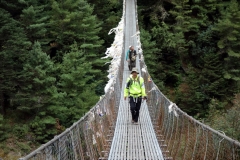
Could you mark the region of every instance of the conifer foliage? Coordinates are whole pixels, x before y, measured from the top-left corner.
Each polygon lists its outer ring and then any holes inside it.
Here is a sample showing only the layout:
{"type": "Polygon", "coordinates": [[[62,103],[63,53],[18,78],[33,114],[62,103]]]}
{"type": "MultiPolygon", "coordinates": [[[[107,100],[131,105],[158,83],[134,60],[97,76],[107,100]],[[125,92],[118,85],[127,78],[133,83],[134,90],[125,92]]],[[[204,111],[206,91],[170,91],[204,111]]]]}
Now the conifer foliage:
{"type": "Polygon", "coordinates": [[[240,45],[239,41],[240,37],[239,32],[240,34],[240,7],[239,3],[235,0],[231,0],[229,4],[224,6],[220,8],[221,17],[218,21],[214,30],[216,30],[218,35],[219,35],[219,39],[217,42],[217,44],[219,48],[219,53],[223,55],[225,68],[224,69],[224,77],[227,79],[231,79],[236,81],[240,81],[240,69],[239,71],[240,66],[239,59],[240,61],[240,56],[239,49],[240,45]]]}
{"type": "Polygon", "coordinates": [[[1,47],[0,52],[0,66],[1,64],[0,70],[1,74],[0,75],[0,82],[1,80],[0,87],[1,107],[4,115],[7,111],[7,108],[11,107],[10,104],[10,98],[14,96],[17,91],[19,86],[20,86],[21,80],[17,78],[20,76],[22,71],[23,65],[28,56],[26,53],[30,46],[31,46],[31,42],[29,42],[27,38],[23,28],[22,28],[20,23],[11,17],[10,13],[3,9],[0,9],[1,14],[0,17],[0,23],[1,27],[0,32],[1,36],[0,37],[0,43],[1,47]]]}
{"type": "MultiPolygon", "coordinates": [[[[107,81],[104,70],[108,69],[106,64],[104,67],[105,60],[100,60],[104,55],[105,49],[109,47],[104,45],[104,39],[110,40],[107,34],[102,33],[103,27],[107,24],[109,28],[105,28],[104,32],[116,26],[119,20],[115,16],[120,13],[122,6],[118,1],[109,1],[105,8],[100,8],[98,5],[94,11],[94,1],[80,0],[52,0],[48,1],[28,0],[20,0],[16,2],[10,1],[0,1],[0,4],[0,66],[0,140],[2,145],[0,145],[0,153],[9,151],[14,149],[5,144],[9,136],[27,145],[23,147],[16,146],[17,153],[23,151],[29,153],[31,149],[41,143],[46,142],[69,127],[95,105],[99,98],[98,98],[104,91],[104,85],[107,81]],[[95,15],[95,14],[104,10],[112,10],[110,14],[95,15]],[[104,24],[105,19],[110,16],[115,18],[104,24]]],[[[0,155],[1,158],[8,159],[9,157],[3,157],[0,155]]]]}
{"type": "MultiPolygon", "coordinates": [[[[150,70],[156,80],[152,79],[159,85],[161,90],[170,97],[172,101],[175,101],[182,110],[197,118],[211,119],[213,102],[214,102],[216,114],[222,118],[221,122],[231,120],[230,116],[237,110],[233,105],[234,95],[239,93],[240,86],[239,85],[239,67],[239,49],[240,39],[239,35],[240,29],[239,19],[240,13],[240,6],[238,0],[183,0],[161,1],[152,1],[148,3],[142,0],[138,0],[139,9],[139,13],[143,29],[151,35],[151,40],[156,42],[152,47],[158,49],[158,52],[147,52],[149,60],[146,60],[147,65],[153,66],[154,62],[156,67],[152,67],[150,70]],[[233,108],[223,116],[222,115],[225,111],[233,106],[233,108]]],[[[213,125],[225,130],[228,123],[222,125],[218,125],[216,120],[213,125]]],[[[143,42],[143,46],[144,50],[148,50],[148,44],[143,42]]],[[[235,126],[231,126],[232,128],[226,131],[230,134],[229,130],[239,130],[235,126]]],[[[236,138],[240,138],[235,133],[236,138]]]]}
{"type": "MultiPolygon", "coordinates": [[[[217,129],[224,131],[230,136],[239,140],[239,134],[236,134],[239,129],[239,124],[235,122],[238,109],[234,104],[236,99],[234,96],[239,97],[240,84],[239,81],[239,40],[239,22],[240,10],[239,1],[235,0],[189,0],[153,1],[149,2],[142,0],[138,0],[139,9],[139,13],[143,29],[151,35],[153,41],[157,41],[153,47],[159,49],[159,53],[149,52],[144,56],[150,59],[146,61],[147,65],[153,66],[153,63],[158,62],[155,66],[149,70],[155,79],[153,79],[158,85],[162,91],[184,111],[197,118],[204,119],[217,129]]],[[[148,45],[143,40],[143,48],[148,50],[148,45]]]]}
{"type": "MultiPolygon", "coordinates": [[[[89,72],[92,68],[91,62],[87,61],[83,51],[78,47],[77,42],[76,44],[71,45],[71,49],[69,53],[64,55],[60,70],[60,78],[57,85],[59,89],[59,94],[63,96],[58,98],[56,100],[59,105],[61,104],[61,106],[56,105],[58,107],[64,108],[68,111],[61,116],[58,118],[67,124],[64,125],[68,126],[79,119],[83,114],[85,112],[91,108],[95,103],[99,99],[93,92],[96,87],[97,83],[91,83],[94,77],[89,72]]],[[[53,107],[52,112],[56,112],[59,110],[53,107]]],[[[62,114],[60,110],[56,115],[62,114]]]]}

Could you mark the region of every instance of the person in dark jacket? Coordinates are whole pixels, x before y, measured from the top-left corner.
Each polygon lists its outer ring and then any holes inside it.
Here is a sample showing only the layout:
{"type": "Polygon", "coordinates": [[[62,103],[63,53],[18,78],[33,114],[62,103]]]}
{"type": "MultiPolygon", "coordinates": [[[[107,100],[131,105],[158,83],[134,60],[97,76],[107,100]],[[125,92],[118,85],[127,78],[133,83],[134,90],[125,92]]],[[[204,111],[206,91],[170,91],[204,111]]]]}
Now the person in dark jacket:
{"type": "Polygon", "coordinates": [[[137,57],[136,49],[135,51],[133,46],[129,46],[129,50],[127,52],[126,57],[126,61],[128,61],[128,67],[131,72],[132,68],[136,67],[136,55],[137,57]]]}

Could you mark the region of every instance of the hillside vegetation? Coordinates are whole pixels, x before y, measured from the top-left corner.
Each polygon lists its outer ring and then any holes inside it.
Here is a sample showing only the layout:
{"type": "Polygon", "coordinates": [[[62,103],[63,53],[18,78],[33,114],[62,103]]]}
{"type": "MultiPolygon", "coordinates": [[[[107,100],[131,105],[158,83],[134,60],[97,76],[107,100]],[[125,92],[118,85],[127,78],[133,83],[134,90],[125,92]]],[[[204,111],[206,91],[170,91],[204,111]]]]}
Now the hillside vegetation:
{"type": "Polygon", "coordinates": [[[138,0],[138,12],[140,24],[141,37],[145,59],[153,80],[166,95],[184,111],[212,127],[217,130],[223,131],[227,135],[240,141],[240,104],[239,100],[240,76],[240,5],[237,0],[157,0],[150,1],[138,0]]]}

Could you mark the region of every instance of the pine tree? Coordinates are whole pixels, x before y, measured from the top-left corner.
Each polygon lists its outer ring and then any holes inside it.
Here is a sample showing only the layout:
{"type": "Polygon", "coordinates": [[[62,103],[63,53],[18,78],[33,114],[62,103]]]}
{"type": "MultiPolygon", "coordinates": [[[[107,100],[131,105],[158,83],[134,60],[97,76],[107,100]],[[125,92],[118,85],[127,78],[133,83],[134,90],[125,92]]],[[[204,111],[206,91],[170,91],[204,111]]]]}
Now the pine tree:
{"type": "Polygon", "coordinates": [[[161,50],[160,56],[158,57],[158,61],[161,62],[160,74],[159,78],[166,84],[170,86],[174,86],[180,79],[178,74],[180,73],[181,65],[179,61],[180,56],[179,53],[182,47],[180,47],[181,45],[184,41],[184,39],[179,37],[183,37],[181,33],[177,34],[174,34],[170,32],[170,28],[166,23],[162,22],[161,25],[153,28],[151,34],[153,35],[153,39],[156,40],[157,47],[161,50]]]}
{"type": "Polygon", "coordinates": [[[14,104],[15,102],[17,106],[18,104],[18,110],[20,110],[27,113],[34,114],[41,112],[46,112],[46,109],[51,102],[51,98],[55,89],[56,78],[52,76],[54,76],[55,69],[53,63],[47,55],[41,49],[40,43],[39,42],[35,42],[32,48],[33,49],[29,51],[28,57],[23,65],[23,69],[21,73],[17,78],[20,80],[19,85],[19,89],[14,100],[14,104]]]}
{"type": "Polygon", "coordinates": [[[52,13],[51,22],[51,37],[55,38],[58,42],[64,45],[65,51],[67,51],[70,45],[71,45],[76,41],[84,50],[88,55],[92,51],[96,51],[96,48],[100,47],[102,43],[98,36],[97,36],[101,29],[100,26],[101,23],[96,19],[96,16],[92,15],[94,9],[84,0],[76,0],[78,1],[70,0],[62,1],[58,2],[54,0],[52,0],[52,8],[51,15],[52,13]]]}
{"type": "Polygon", "coordinates": [[[52,106],[56,106],[57,102],[55,101],[55,97],[59,97],[59,93],[57,91],[55,74],[56,75],[57,70],[55,64],[51,60],[49,56],[41,50],[40,42],[35,42],[31,49],[28,53],[28,57],[23,65],[23,69],[21,73],[18,77],[20,86],[15,96],[12,100],[14,106],[16,106],[19,114],[19,119],[24,120],[22,116],[32,119],[29,125],[29,132],[33,133],[36,141],[40,143],[44,143],[50,139],[59,132],[55,126],[57,122],[56,120],[58,117],[57,113],[63,110],[63,109],[59,107],[54,108],[59,110],[54,112],[50,112],[52,106]]]}
{"type": "Polygon", "coordinates": [[[24,7],[24,6],[19,2],[23,0],[15,1],[17,0],[1,0],[0,7],[1,8],[8,12],[12,17],[13,18],[17,20],[18,19],[20,14],[21,14],[21,12],[24,7]]]}
{"type": "MultiPolygon", "coordinates": [[[[97,48],[97,51],[95,52],[97,60],[93,64],[93,69],[98,69],[98,72],[94,73],[96,76],[97,81],[100,82],[96,89],[96,94],[100,95],[104,94],[103,89],[105,86],[108,80],[105,75],[106,72],[99,72],[101,69],[101,71],[105,71],[108,69],[108,65],[103,64],[110,60],[108,59],[101,59],[100,61],[100,57],[102,57],[106,50],[112,43],[115,35],[113,34],[108,35],[109,30],[115,27],[118,23],[119,22],[122,15],[122,7],[123,1],[121,0],[108,0],[102,1],[90,0],[86,0],[94,7],[92,15],[96,15],[96,19],[100,19],[101,20],[100,27],[102,28],[100,32],[96,33],[100,38],[104,40],[103,46],[102,44],[101,47],[97,48]]],[[[93,58],[90,58],[89,61],[93,61],[93,58]]]]}
{"type": "Polygon", "coordinates": [[[205,117],[208,110],[209,95],[206,92],[206,87],[207,89],[206,83],[201,83],[199,80],[199,75],[201,75],[201,70],[196,70],[193,66],[189,65],[188,68],[188,76],[183,78],[185,79],[177,88],[176,93],[175,100],[178,105],[182,110],[190,115],[195,116],[198,118],[201,117],[201,118],[205,117]]]}
{"type": "MultiPolygon", "coordinates": [[[[160,72],[159,74],[159,70],[163,70],[163,68],[160,60],[161,56],[160,49],[156,48],[156,42],[152,40],[152,38],[151,34],[147,31],[143,29],[141,29],[141,35],[143,54],[145,59],[144,60],[148,68],[147,68],[149,72],[154,80],[154,81],[158,86],[162,85],[160,80],[163,80],[164,78],[164,72],[160,72]],[[157,64],[159,65],[156,65],[157,64]]],[[[164,87],[159,87],[162,88],[164,87]]]]}
{"type": "Polygon", "coordinates": [[[60,115],[58,118],[68,126],[78,119],[86,112],[97,102],[98,98],[95,93],[96,83],[90,83],[94,77],[90,73],[89,75],[89,70],[91,70],[91,63],[87,61],[83,51],[78,47],[77,43],[73,44],[75,45],[71,45],[71,49],[69,53],[64,55],[63,62],[60,67],[60,79],[58,83],[58,91],[61,97],[57,97],[58,105],[52,107],[50,112],[54,112],[58,111],[57,107],[62,108],[66,108],[67,112],[62,113],[60,112],[56,114],[60,115]]]}
{"type": "Polygon", "coordinates": [[[240,58],[239,49],[240,45],[239,41],[240,37],[239,35],[240,31],[240,14],[239,5],[237,1],[235,0],[231,0],[231,2],[221,8],[221,17],[215,27],[214,30],[218,32],[219,39],[218,43],[217,43],[220,50],[219,52],[222,56],[224,59],[224,78],[229,79],[236,81],[240,81],[240,70],[237,68],[240,68],[240,64],[239,62],[240,58]]]}
{"type": "Polygon", "coordinates": [[[201,86],[202,91],[206,96],[206,101],[208,101],[212,98],[217,98],[219,99],[225,96],[227,91],[226,85],[227,87],[227,81],[224,80],[222,71],[223,67],[223,66],[220,60],[221,60],[219,55],[214,53],[205,53],[202,57],[204,63],[202,67],[201,73],[199,77],[199,83],[201,86]]]}
{"type": "MultiPolygon", "coordinates": [[[[182,67],[186,69],[187,64],[192,63],[193,63],[193,66],[196,66],[196,59],[198,60],[202,53],[201,52],[197,52],[196,47],[199,44],[195,41],[200,38],[198,37],[199,33],[203,32],[203,33],[210,28],[213,24],[218,15],[217,4],[218,6],[219,1],[213,0],[209,1],[209,0],[198,1],[198,0],[194,1],[184,0],[175,0],[177,1],[173,1],[174,7],[169,12],[174,18],[175,16],[175,24],[170,24],[174,34],[180,36],[176,36],[176,38],[181,43],[176,43],[178,44],[176,50],[180,56],[182,63],[182,67]]],[[[209,43],[213,44],[214,40],[214,39],[209,40],[208,44],[209,43]]]]}
{"type": "Polygon", "coordinates": [[[103,74],[100,69],[104,67],[103,66],[105,61],[100,59],[103,55],[103,53],[99,52],[99,49],[104,42],[99,38],[98,34],[100,34],[101,28],[100,26],[101,24],[93,13],[93,8],[84,0],[70,0],[62,1],[58,2],[54,0],[52,0],[52,10],[51,12],[52,16],[50,20],[51,29],[50,33],[51,37],[63,46],[62,50],[58,52],[62,56],[70,50],[70,46],[76,41],[77,43],[83,51],[87,61],[91,62],[92,68],[91,70],[88,70],[88,74],[94,77],[89,83],[98,83],[98,84],[102,83],[104,78],[103,74]]]}
{"type": "Polygon", "coordinates": [[[2,9],[0,9],[0,23],[1,27],[0,32],[0,43],[1,47],[0,52],[0,82],[1,80],[0,87],[0,97],[4,114],[6,114],[7,107],[11,107],[9,102],[11,98],[15,96],[15,94],[20,86],[20,81],[17,77],[21,74],[23,67],[23,65],[28,56],[27,54],[26,54],[31,45],[32,44],[28,41],[23,29],[20,24],[20,23],[13,19],[10,14],[6,11],[2,9]]]}
{"type": "Polygon", "coordinates": [[[45,3],[34,0],[28,1],[22,0],[20,1],[22,5],[25,5],[25,7],[22,11],[22,13],[20,16],[20,21],[21,23],[24,27],[28,37],[31,42],[33,43],[36,41],[40,42],[42,44],[40,45],[47,44],[53,39],[49,39],[48,34],[47,36],[47,31],[49,27],[49,20],[50,16],[49,13],[50,7],[47,1],[45,5],[45,3]]]}

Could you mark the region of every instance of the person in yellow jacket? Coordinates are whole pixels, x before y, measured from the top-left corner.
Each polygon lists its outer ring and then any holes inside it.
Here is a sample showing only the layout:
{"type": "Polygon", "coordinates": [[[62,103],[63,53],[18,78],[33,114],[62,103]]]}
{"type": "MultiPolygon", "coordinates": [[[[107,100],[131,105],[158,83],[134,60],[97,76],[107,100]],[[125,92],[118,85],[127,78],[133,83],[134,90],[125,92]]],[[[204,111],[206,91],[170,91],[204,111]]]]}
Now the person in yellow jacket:
{"type": "Polygon", "coordinates": [[[137,125],[139,116],[139,112],[141,105],[142,99],[145,100],[147,99],[145,90],[144,79],[138,75],[139,73],[137,69],[138,68],[133,68],[131,72],[131,74],[129,78],[127,78],[126,85],[124,91],[124,100],[126,100],[128,96],[129,97],[130,109],[132,116],[132,123],[136,123],[137,125]]]}

